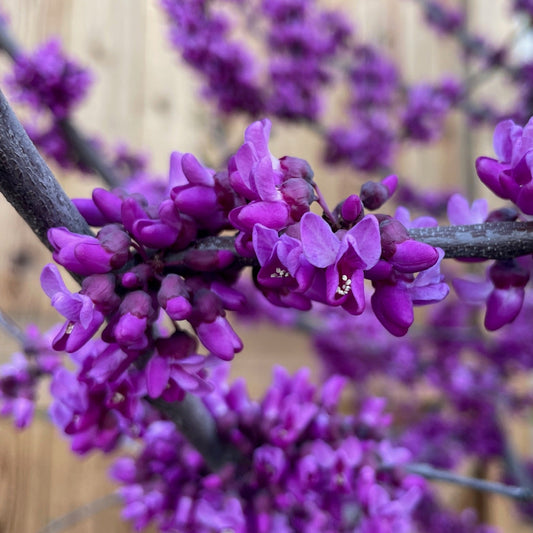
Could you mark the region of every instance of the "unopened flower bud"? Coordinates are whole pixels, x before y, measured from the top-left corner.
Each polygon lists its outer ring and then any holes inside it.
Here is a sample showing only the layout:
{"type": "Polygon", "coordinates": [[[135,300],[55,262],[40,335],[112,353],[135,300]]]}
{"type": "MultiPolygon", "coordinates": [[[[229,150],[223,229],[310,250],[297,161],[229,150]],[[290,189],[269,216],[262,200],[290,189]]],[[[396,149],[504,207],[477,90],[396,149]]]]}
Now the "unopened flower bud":
{"type": "Polygon", "coordinates": [[[396,245],[410,238],[407,230],[398,220],[391,218],[387,218],[380,222],[380,227],[382,251],[382,257],[388,261],[396,251],[396,245]]]}
{"type": "Polygon", "coordinates": [[[356,222],[360,216],[363,210],[363,206],[361,200],[359,196],[354,194],[346,198],[342,203],[340,207],[340,213],[344,221],[351,223],[356,222]]]}
{"type": "Polygon", "coordinates": [[[490,212],[487,218],[486,217],[486,222],[495,222],[512,221],[516,221],[519,213],[518,210],[512,207],[505,207],[490,212]]]}
{"type": "Polygon", "coordinates": [[[507,260],[505,261],[496,261],[489,269],[489,276],[494,285],[498,289],[507,289],[511,287],[524,287],[529,280],[529,271],[523,267],[515,260],[507,260]]]}
{"type": "Polygon", "coordinates": [[[284,172],[284,180],[292,178],[302,178],[308,182],[312,181],[314,174],[312,169],[306,160],[294,157],[286,156],[279,159],[281,168],[284,172]]]}

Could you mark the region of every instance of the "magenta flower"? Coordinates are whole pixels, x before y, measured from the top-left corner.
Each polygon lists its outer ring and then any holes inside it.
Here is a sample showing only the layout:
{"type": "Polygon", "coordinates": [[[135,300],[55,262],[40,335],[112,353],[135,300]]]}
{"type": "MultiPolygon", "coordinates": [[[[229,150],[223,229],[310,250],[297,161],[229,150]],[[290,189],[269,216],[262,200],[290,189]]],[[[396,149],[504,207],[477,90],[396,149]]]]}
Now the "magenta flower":
{"type": "Polygon", "coordinates": [[[56,336],[52,344],[55,350],[63,350],[71,353],[82,347],[93,335],[104,321],[104,315],[96,309],[95,305],[88,296],[77,293],[73,294],[66,287],[56,266],[51,263],[44,268],[40,279],[43,290],[50,298],[53,307],[68,320],[56,336]]]}
{"type": "Polygon", "coordinates": [[[253,245],[259,262],[261,266],[257,278],[261,286],[274,290],[284,288],[291,290],[305,291],[310,286],[315,268],[302,254],[303,250],[301,241],[286,234],[279,236],[277,231],[266,227],[261,224],[255,224],[253,232],[253,245]]]}
{"type": "Polygon", "coordinates": [[[486,311],[484,325],[487,330],[494,331],[515,320],[522,308],[525,294],[525,286],[529,280],[530,259],[525,257],[518,260],[495,262],[488,271],[487,279],[475,278],[456,279],[452,281],[454,288],[461,300],[468,304],[480,306],[486,305],[486,311]]]}
{"type": "Polygon", "coordinates": [[[127,231],[142,245],[152,248],[164,248],[172,245],[177,239],[181,229],[182,225],[179,213],[173,203],[170,199],[163,201],[160,205],[158,211],[159,218],[154,218],[150,217],[134,198],[126,198],[122,203],[121,212],[123,224],[127,231]]]}
{"type": "Polygon", "coordinates": [[[312,299],[336,306],[342,306],[352,314],[360,314],[364,309],[365,303],[363,270],[371,268],[377,263],[381,254],[380,234],[377,218],[368,215],[348,231],[333,232],[328,224],[320,217],[313,213],[307,213],[302,217],[300,228],[303,252],[308,262],[316,268],[315,275],[312,285],[307,293],[312,299]]]}
{"type": "Polygon", "coordinates": [[[509,199],[513,202],[526,214],[533,214],[533,179],[532,175],[533,163],[533,120],[531,119],[523,128],[517,125],[511,120],[500,122],[495,128],[493,141],[494,149],[498,158],[481,157],[476,160],[476,171],[482,182],[497,195],[505,199],[509,199]]]}
{"type": "Polygon", "coordinates": [[[48,232],[48,239],[54,249],[53,257],[55,261],[74,273],[84,276],[95,274],[100,274],[110,272],[113,268],[111,263],[114,253],[105,249],[97,238],[85,235],[74,234],[64,227],[59,228],[51,228],[48,232]]]}
{"type": "Polygon", "coordinates": [[[157,352],[152,356],[146,368],[146,374],[147,390],[150,397],[154,398],[161,397],[165,400],[170,402],[183,400],[186,392],[190,392],[197,395],[205,395],[213,390],[212,384],[205,380],[205,373],[206,357],[196,353],[197,343],[196,339],[183,331],[175,332],[171,337],[158,339],[156,343],[157,352]]]}
{"type": "Polygon", "coordinates": [[[486,199],[477,199],[473,201],[471,206],[469,206],[467,199],[460,194],[456,193],[449,198],[447,206],[447,214],[451,225],[460,225],[477,224],[485,222],[488,215],[488,204],[486,199]]]}
{"type": "Polygon", "coordinates": [[[432,266],[421,272],[415,277],[411,274],[397,272],[389,274],[381,280],[374,280],[375,291],[371,298],[372,308],[376,316],[389,332],[396,336],[402,336],[406,334],[414,319],[413,305],[424,305],[438,302],[445,298],[449,292],[449,288],[440,272],[440,263],[444,256],[444,251],[436,249],[438,255],[437,262],[432,266]]]}

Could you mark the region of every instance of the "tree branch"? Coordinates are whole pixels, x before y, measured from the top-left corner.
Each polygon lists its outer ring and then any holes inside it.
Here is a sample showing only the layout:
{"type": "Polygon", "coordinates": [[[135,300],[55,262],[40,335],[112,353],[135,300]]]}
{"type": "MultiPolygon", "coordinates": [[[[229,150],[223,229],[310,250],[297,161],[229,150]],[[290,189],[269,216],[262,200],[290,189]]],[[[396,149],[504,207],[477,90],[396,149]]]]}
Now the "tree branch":
{"type": "Polygon", "coordinates": [[[427,464],[419,463],[411,463],[404,466],[407,471],[425,478],[430,479],[447,482],[481,491],[500,494],[507,497],[524,501],[529,501],[533,500],[533,493],[529,488],[516,486],[511,486],[500,483],[458,475],[452,472],[438,469],[427,464]]]}
{"type": "MultiPolygon", "coordinates": [[[[471,225],[453,226],[441,226],[425,228],[414,228],[409,230],[410,237],[414,239],[443,249],[447,258],[509,259],[533,253],[533,221],[528,222],[495,222],[471,225]]],[[[199,253],[203,252],[210,253],[219,250],[225,250],[233,252],[236,256],[234,266],[259,266],[257,259],[241,257],[237,254],[234,247],[235,237],[217,236],[202,238],[185,250],[166,255],[165,261],[174,271],[187,270],[188,266],[187,258],[193,252],[199,253]]]]}
{"type": "Polygon", "coordinates": [[[443,226],[424,228],[415,228],[408,230],[411,238],[443,249],[447,258],[463,258],[508,259],[533,253],[533,221],[527,222],[493,222],[480,224],[456,226],[443,226]]]}
{"type": "Polygon", "coordinates": [[[48,228],[64,226],[77,233],[91,235],[90,228],[61,187],[40,155],[11,109],[1,90],[0,93],[0,191],[23,218],[42,243],[52,250],[47,238],[48,228]]]}

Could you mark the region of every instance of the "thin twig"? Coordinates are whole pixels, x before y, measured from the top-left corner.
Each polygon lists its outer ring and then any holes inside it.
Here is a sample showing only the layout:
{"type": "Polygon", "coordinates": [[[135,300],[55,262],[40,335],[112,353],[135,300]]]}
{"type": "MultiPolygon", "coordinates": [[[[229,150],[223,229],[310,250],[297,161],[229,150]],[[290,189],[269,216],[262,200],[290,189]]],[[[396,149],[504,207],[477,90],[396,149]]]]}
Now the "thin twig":
{"type": "Polygon", "coordinates": [[[11,335],[14,339],[18,341],[23,348],[27,342],[27,337],[21,328],[0,308],[0,326],[3,327],[6,332],[11,335]]]}
{"type": "Polygon", "coordinates": [[[119,495],[115,493],[111,493],[82,506],[78,507],[62,516],[55,519],[39,530],[38,533],[59,533],[68,529],[78,523],[111,507],[117,506],[121,503],[121,499],[119,495]]]}
{"type": "Polygon", "coordinates": [[[496,403],[495,422],[496,426],[498,429],[502,440],[503,452],[503,459],[506,473],[510,478],[512,482],[519,483],[521,486],[526,487],[533,492],[533,479],[525,466],[517,455],[506,431],[502,421],[503,420],[502,413],[504,408],[502,400],[496,403]]]}
{"type": "Polygon", "coordinates": [[[533,493],[529,488],[517,486],[506,485],[502,483],[473,478],[456,474],[452,472],[435,468],[430,465],[421,463],[414,463],[404,466],[407,471],[421,476],[425,478],[451,483],[481,491],[500,494],[507,497],[524,501],[529,501],[533,500],[533,493]]]}

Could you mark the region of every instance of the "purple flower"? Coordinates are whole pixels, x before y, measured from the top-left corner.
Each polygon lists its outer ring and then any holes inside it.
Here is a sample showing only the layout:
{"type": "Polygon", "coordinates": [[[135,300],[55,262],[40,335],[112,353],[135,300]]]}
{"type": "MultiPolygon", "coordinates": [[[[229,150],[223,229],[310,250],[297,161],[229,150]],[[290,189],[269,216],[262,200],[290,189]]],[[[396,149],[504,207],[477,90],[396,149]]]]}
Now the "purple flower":
{"type": "Polygon", "coordinates": [[[515,320],[522,308],[525,292],[524,288],[530,278],[528,258],[519,258],[522,260],[498,261],[493,264],[488,271],[488,279],[484,281],[479,278],[454,279],[452,283],[461,300],[472,305],[481,305],[486,304],[486,311],[484,323],[486,329],[493,331],[515,320]]]}
{"type": "Polygon", "coordinates": [[[150,397],[155,398],[161,397],[165,400],[170,402],[182,400],[186,391],[199,395],[203,395],[211,392],[213,388],[211,384],[205,380],[202,372],[206,362],[206,357],[194,353],[197,344],[194,338],[184,332],[178,332],[168,338],[157,339],[156,345],[157,353],[152,356],[146,368],[147,391],[150,397]]]}
{"type": "Polygon", "coordinates": [[[349,230],[333,233],[329,225],[320,217],[313,213],[306,213],[302,218],[300,226],[303,253],[308,262],[317,269],[313,283],[308,293],[313,299],[337,306],[342,306],[352,314],[360,314],[365,308],[364,290],[363,270],[371,268],[377,263],[381,254],[381,248],[378,221],[372,216],[367,216],[349,230]]]}
{"type": "Polygon", "coordinates": [[[261,268],[258,273],[258,281],[263,287],[274,290],[284,288],[291,290],[305,291],[310,285],[314,271],[313,265],[306,260],[302,253],[302,243],[297,239],[293,238],[286,234],[279,236],[277,231],[266,227],[261,224],[255,224],[253,232],[253,244],[261,268]]]}
{"type": "Polygon", "coordinates": [[[60,42],[56,39],[52,39],[42,45],[32,54],[18,54],[14,66],[13,74],[8,78],[8,82],[15,94],[16,99],[29,105],[38,111],[44,107],[50,109],[57,118],[63,118],[84,98],[92,81],[92,76],[86,69],[82,68],[63,55],[60,42]]]}
{"type": "Polygon", "coordinates": [[[415,277],[408,274],[402,275],[401,271],[394,275],[386,274],[382,280],[374,279],[375,291],[371,298],[372,306],[376,316],[389,332],[396,336],[402,336],[406,334],[414,319],[413,305],[423,305],[438,302],[445,298],[449,291],[447,284],[443,282],[444,277],[440,274],[440,263],[444,256],[444,252],[437,248],[437,262],[427,269],[423,270],[415,277]]]}
{"type": "Polygon", "coordinates": [[[525,214],[533,214],[533,182],[531,170],[533,163],[533,119],[531,119],[523,128],[517,125],[511,120],[500,122],[496,127],[494,133],[494,147],[498,160],[486,157],[481,157],[476,160],[476,171],[482,182],[500,197],[512,200],[525,214]]]}
{"type": "Polygon", "coordinates": [[[447,210],[448,219],[452,225],[459,225],[478,224],[486,221],[488,214],[488,204],[486,199],[478,199],[473,201],[471,208],[468,204],[468,201],[460,194],[457,193],[452,195],[448,201],[447,210]]]}
{"type": "Polygon", "coordinates": [[[88,296],[70,293],[66,287],[57,268],[52,264],[48,264],[43,270],[41,277],[41,285],[44,291],[50,298],[53,307],[68,320],[56,336],[53,342],[54,349],[70,352],[76,351],[90,339],[104,321],[104,315],[96,309],[94,304],[88,296]]]}
{"type": "Polygon", "coordinates": [[[106,250],[100,241],[94,237],[72,233],[67,228],[53,228],[48,231],[48,239],[53,247],[54,251],[53,256],[54,260],[72,272],[85,276],[93,274],[99,274],[109,272],[114,268],[112,264],[115,254],[112,250],[106,250]]]}

